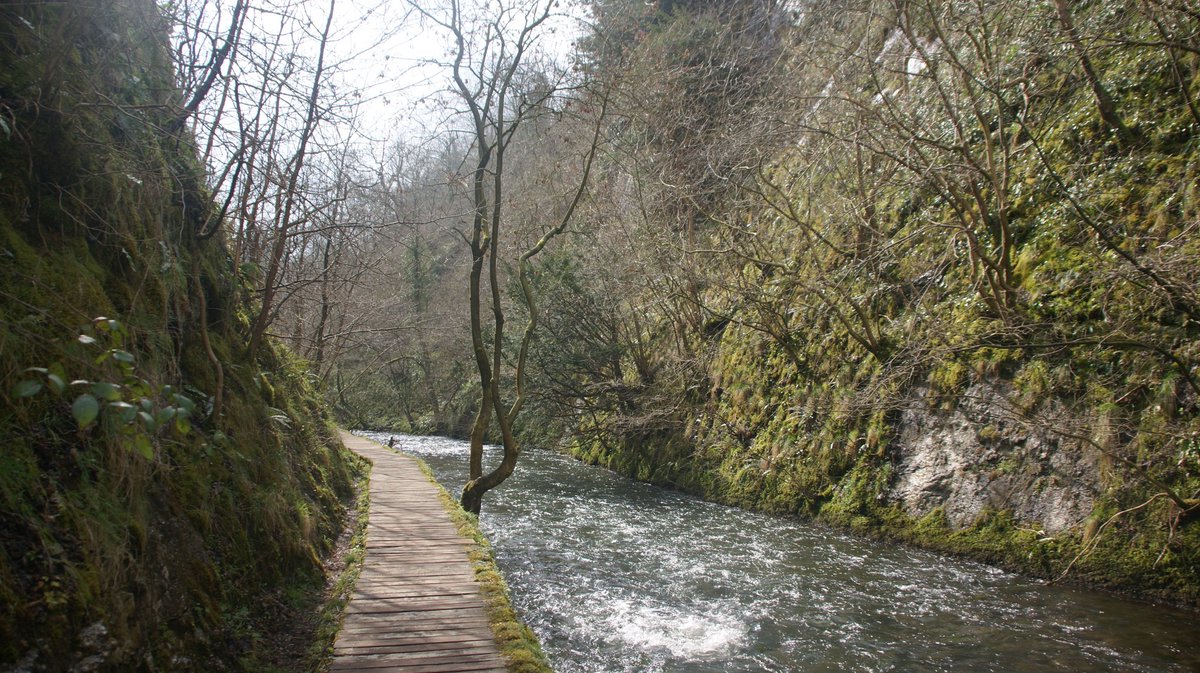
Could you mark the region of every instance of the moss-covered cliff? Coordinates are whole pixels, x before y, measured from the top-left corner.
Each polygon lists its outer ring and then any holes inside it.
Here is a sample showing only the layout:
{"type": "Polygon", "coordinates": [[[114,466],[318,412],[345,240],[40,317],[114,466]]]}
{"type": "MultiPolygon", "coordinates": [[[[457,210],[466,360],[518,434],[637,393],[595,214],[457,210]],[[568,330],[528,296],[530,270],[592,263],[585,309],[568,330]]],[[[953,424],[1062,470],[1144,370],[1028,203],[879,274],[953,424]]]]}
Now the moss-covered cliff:
{"type": "Polygon", "coordinates": [[[232,670],[257,668],[256,629],[282,599],[320,579],[319,557],[337,536],[351,468],[302,365],[281,350],[268,349],[253,363],[242,356],[247,325],[239,285],[220,236],[200,240],[196,232],[209,214],[194,151],[175,121],[178,107],[164,21],[152,0],[83,0],[64,3],[8,3],[0,10],[0,433],[0,669],[19,663],[20,670],[232,670]]]}
{"type": "MultiPolygon", "coordinates": [[[[792,17],[793,25],[772,34],[782,69],[741,130],[728,126],[707,153],[737,153],[757,171],[728,175],[718,204],[692,199],[693,240],[678,244],[681,260],[645,313],[616,380],[596,377],[580,388],[578,456],[643,479],[677,486],[727,503],[820,519],[1025,570],[1193,604],[1200,603],[1200,389],[1196,385],[1200,352],[1200,191],[1200,24],[1194,12],[1170,3],[884,3],[831,1],[792,17]],[[647,340],[659,349],[653,358],[637,360],[647,340]]],[[[649,226],[674,227],[667,210],[650,211],[649,226]]],[[[726,89],[738,92],[738,82],[715,68],[726,89]]],[[[676,12],[668,26],[691,20],[676,12]]]]}

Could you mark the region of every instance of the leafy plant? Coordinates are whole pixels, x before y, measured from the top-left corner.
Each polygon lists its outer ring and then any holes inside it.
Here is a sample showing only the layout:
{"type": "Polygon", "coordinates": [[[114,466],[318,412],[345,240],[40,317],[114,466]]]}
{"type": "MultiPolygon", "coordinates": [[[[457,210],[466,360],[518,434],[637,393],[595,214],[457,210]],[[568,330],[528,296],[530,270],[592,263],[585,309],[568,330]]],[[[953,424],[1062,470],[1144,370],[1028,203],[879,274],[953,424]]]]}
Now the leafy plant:
{"type": "Polygon", "coordinates": [[[58,397],[73,396],[69,410],[81,433],[100,422],[125,439],[124,445],[151,461],[155,456],[155,439],[167,431],[186,436],[191,430],[191,420],[196,417],[197,406],[194,400],[169,384],[159,386],[138,374],[135,355],[124,349],[129,336],[126,326],[118,320],[101,316],[91,322],[91,334],[80,334],[77,338],[78,343],[89,349],[98,349],[100,353],[92,358],[92,364],[110,374],[96,380],[84,378],[73,379],[68,384],[65,367],[60,361],[45,367],[30,367],[24,373],[33,375],[14,384],[12,395],[16,399],[32,398],[46,390],[58,397]]]}

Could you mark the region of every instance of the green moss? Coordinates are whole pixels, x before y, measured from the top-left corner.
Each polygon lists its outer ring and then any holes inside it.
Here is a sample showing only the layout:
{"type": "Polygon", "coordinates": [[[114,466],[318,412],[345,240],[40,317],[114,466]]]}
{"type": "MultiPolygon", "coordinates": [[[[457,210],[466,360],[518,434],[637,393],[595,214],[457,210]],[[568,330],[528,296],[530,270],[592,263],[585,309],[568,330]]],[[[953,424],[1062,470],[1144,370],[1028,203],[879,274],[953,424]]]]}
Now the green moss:
{"type": "Polygon", "coordinates": [[[353,509],[354,515],[354,526],[343,568],[326,593],[319,612],[314,641],[310,648],[308,657],[312,664],[309,670],[324,671],[332,660],[334,642],[343,622],[345,609],[348,605],[364,561],[366,552],[366,533],[369,516],[370,498],[369,484],[370,464],[360,458],[357,465],[358,475],[355,481],[356,497],[353,509]]]}
{"type": "Polygon", "coordinates": [[[351,492],[349,460],[325,425],[325,414],[300,362],[273,348],[257,364],[241,359],[241,337],[233,329],[239,305],[223,241],[199,241],[179,199],[179,186],[203,181],[186,138],[165,135],[174,81],[157,6],[142,0],[32,5],[21,9],[21,27],[10,12],[0,19],[4,121],[14,132],[0,139],[0,395],[5,411],[0,417],[0,529],[0,665],[34,655],[49,670],[66,670],[86,656],[79,634],[92,623],[104,624],[112,646],[107,664],[115,670],[238,669],[256,665],[230,644],[261,629],[254,621],[261,601],[283,587],[319,584],[319,561],[340,529],[341,500],[351,492]],[[153,430],[132,428],[103,410],[98,421],[78,429],[70,409],[81,383],[57,395],[49,387],[30,397],[14,395],[15,384],[37,374],[31,366],[60,371],[65,382],[77,379],[117,384],[121,395],[162,408],[167,384],[197,402],[189,427],[156,424],[153,430]],[[205,410],[216,392],[213,368],[198,339],[201,324],[195,294],[201,290],[209,297],[211,338],[227,374],[224,409],[218,417],[205,410]],[[124,329],[121,344],[105,343],[130,355],[128,368],[97,358],[97,347],[79,342],[81,333],[98,339],[91,322],[102,315],[119,320],[124,329]],[[252,380],[263,372],[278,384],[272,398],[295,422],[279,427],[252,380]]]}
{"type": "Polygon", "coordinates": [[[963,363],[952,360],[941,364],[930,373],[928,379],[934,390],[940,393],[953,393],[966,382],[968,369],[963,363]]]}

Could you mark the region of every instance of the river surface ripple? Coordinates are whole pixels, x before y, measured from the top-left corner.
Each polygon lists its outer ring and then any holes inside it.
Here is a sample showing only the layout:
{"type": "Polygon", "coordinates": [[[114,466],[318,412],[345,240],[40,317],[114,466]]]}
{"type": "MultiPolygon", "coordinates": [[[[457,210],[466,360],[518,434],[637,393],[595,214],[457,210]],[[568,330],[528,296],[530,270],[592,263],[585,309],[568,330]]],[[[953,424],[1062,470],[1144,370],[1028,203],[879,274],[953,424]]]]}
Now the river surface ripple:
{"type": "MultiPolygon", "coordinates": [[[[1189,612],[1125,601],[1105,594],[1046,585],[987,566],[845,535],[817,525],[738,510],[635,482],[550,451],[531,449],[524,452],[515,474],[503,485],[485,496],[482,523],[510,589],[515,607],[540,638],[551,663],[559,673],[905,672],[981,672],[1026,673],[1055,671],[1200,672],[1200,617],[1189,612]]],[[[457,495],[466,479],[467,444],[446,438],[397,436],[397,447],[428,462],[443,485],[457,495]]],[[[360,433],[386,443],[388,434],[360,433]]]]}

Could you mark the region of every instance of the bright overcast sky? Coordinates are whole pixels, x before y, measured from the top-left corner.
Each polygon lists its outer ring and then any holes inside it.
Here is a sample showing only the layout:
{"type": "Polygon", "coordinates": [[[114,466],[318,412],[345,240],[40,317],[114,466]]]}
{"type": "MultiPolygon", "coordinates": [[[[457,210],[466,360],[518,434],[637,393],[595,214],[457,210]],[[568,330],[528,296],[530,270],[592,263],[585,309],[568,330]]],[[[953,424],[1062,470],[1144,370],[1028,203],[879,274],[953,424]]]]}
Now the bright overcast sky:
{"type": "MultiPolygon", "coordinates": [[[[438,94],[447,84],[447,70],[430,63],[444,56],[449,45],[445,34],[421,25],[415,16],[410,16],[408,3],[396,0],[337,0],[331,55],[342,71],[334,85],[342,91],[344,86],[361,94],[360,116],[361,130],[374,140],[419,137],[432,132],[431,124],[438,123],[446,116],[438,103],[438,94]]],[[[574,2],[565,2],[556,10],[562,13],[543,26],[539,41],[541,48],[561,58],[566,57],[576,36],[581,32],[579,16],[583,13],[574,2]]],[[[323,21],[328,5],[322,0],[308,0],[309,10],[315,21],[323,21]]]]}

